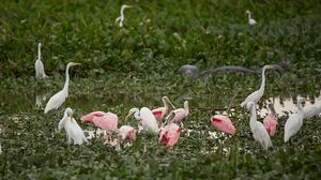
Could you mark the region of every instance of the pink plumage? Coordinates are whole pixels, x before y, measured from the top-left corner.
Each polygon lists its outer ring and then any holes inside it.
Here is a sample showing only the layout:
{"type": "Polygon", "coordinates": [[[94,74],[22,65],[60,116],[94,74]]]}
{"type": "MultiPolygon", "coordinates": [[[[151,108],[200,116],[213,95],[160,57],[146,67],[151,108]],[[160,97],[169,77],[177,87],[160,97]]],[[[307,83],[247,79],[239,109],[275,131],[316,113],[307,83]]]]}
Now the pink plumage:
{"type": "Polygon", "coordinates": [[[185,114],[187,114],[184,108],[180,108],[173,111],[174,116],[171,121],[177,123],[183,122],[182,121],[187,115],[185,114]]]}
{"type": "Polygon", "coordinates": [[[117,115],[110,112],[104,113],[106,112],[99,111],[95,111],[81,117],[81,121],[84,123],[91,123],[95,125],[97,127],[106,130],[113,130],[111,131],[117,130],[118,120],[118,119],[117,115]]]}
{"type": "Polygon", "coordinates": [[[276,132],[277,124],[278,124],[276,115],[272,114],[270,114],[264,118],[263,123],[265,128],[270,136],[274,136],[276,132]]]}
{"type": "Polygon", "coordinates": [[[160,132],[159,141],[160,143],[165,145],[169,148],[173,147],[177,142],[180,136],[180,129],[178,125],[174,123],[171,123],[165,126],[166,127],[161,128],[160,132]]]}
{"type": "Polygon", "coordinates": [[[126,141],[130,143],[132,143],[136,138],[136,131],[133,127],[126,125],[124,125],[119,128],[119,133],[121,137],[122,141],[126,141]]]}
{"type": "Polygon", "coordinates": [[[163,107],[158,107],[160,108],[153,109],[152,112],[155,117],[157,121],[162,121],[165,115],[165,113],[168,111],[163,107]]]}
{"type": "Polygon", "coordinates": [[[236,130],[232,122],[228,117],[221,115],[216,115],[211,117],[211,123],[217,130],[233,135],[235,134],[236,130]]]}

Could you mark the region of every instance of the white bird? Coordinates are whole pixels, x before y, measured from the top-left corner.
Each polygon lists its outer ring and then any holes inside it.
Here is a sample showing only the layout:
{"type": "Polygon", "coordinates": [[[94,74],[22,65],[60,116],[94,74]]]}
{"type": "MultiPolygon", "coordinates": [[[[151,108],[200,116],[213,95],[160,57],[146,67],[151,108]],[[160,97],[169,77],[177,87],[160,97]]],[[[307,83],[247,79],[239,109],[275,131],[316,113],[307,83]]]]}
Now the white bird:
{"type": "Polygon", "coordinates": [[[118,23],[119,23],[119,27],[123,27],[124,21],[125,20],[124,11],[127,7],[128,8],[133,7],[129,5],[122,5],[121,8],[120,12],[120,16],[116,18],[115,22],[118,23]]]}
{"type": "Polygon", "coordinates": [[[58,92],[50,98],[46,105],[44,112],[45,114],[50,111],[54,109],[58,109],[64,102],[65,100],[68,96],[69,80],[70,82],[69,71],[70,67],[77,65],[80,65],[80,63],[69,62],[66,67],[65,74],[66,77],[65,82],[63,89],[58,92]]]}
{"type": "Polygon", "coordinates": [[[304,119],[309,119],[320,114],[321,112],[321,104],[319,103],[317,103],[311,106],[307,107],[306,107],[303,109],[304,113],[304,119]]]}
{"type": "Polygon", "coordinates": [[[2,153],[2,147],[0,143],[0,156],[2,153]]]}
{"type": "MultiPolygon", "coordinates": [[[[274,67],[271,65],[265,65],[262,70],[262,79],[261,83],[260,88],[256,91],[247,96],[247,98],[241,103],[241,107],[246,107],[248,102],[255,102],[253,103],[257,104],[259,100],[260,100],[264,93],[265,85],[265,78],[266,80],[265,73],[266,69],[270,69],[274,67]]],[[[249,109],[248,106],[247,109],[249,109]]]]}
{"type": "Polygon", "coordinates": [[[61,119],[58,125],[58,129],[60,132],[63,127],[65,129],[68,144],[71,144],[73,140],[73,144],[77,144],[80,145],[86,142],[87,143],[88,141],[84,134],[83,130],[81,128],[73,117],[73,110],[69,107],[65,109],[65,110],[63,118],[61,119]]]}
{"type": "Polygon", "coordinates": [[[40,43],[38,43],[38,55],[37,59],[35,63],[35,75],[37,79],[43,79],[49,77],[46,74],[44,70],[44,65],[41,59],[42,59],[41,54],[41,48],[42,44],[40,43]]]}
{"type": "Polygon", "coordinates": [[[126,122],[128,118],[128,117],[134,114],[135,119],[138,120],[139,120],[139,130],[141,129],[146,132],[151,132],[149,133],[157,134],[159,133],[159,129],[157,121],[155,117],[150,109],[146,107],[143,107],[139,110],[138,108],[134,108],[130,109],[128,114],[125,119],[126,122]]]}
{"type": "Polygon", "coordinates": [[[302,102],[305,100],[302,98],[298,98],[297,102],[297,106],[298,110],[297,112],[291,115],[290,115],[285,124],[284,129],[284,142],[288,142],[290,138],[296,134],[299,131],[303,124],[304,114],[303,108],[302,106],[302,102]]]}
{"type": "Polygon", "coordinates": [[[249,26],[253,26],[256,25],[256,21],[251,17],[251,12],[248,10],[246,10],[246,14],[248,15],[248,22],[249,26]]]}
{"type": "Polygon", "coordinates": [[[270,147],[272,147],[272,143],[269,135],[263,124],[261,122],[257,121],[257,117],[256,106],[254,102],[249,102],[248,105],[251,110],[250,124],[250,128],[252,132],[253,136],[254,139],[260,143],[262,147],[266,150],[270,147]]]}

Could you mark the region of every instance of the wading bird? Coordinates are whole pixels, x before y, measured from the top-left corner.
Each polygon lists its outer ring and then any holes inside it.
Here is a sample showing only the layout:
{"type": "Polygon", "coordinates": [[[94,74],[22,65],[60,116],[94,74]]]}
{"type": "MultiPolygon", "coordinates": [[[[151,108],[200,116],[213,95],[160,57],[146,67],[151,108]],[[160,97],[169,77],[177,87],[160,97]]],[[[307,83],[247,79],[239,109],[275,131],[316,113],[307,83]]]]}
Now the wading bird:
{"type": "Polygon", "coordinates": [[[58,109],[65,101],[65,100],[68,96],[69,80],[70,82],[69,71],[70,67],[77,65],[80,65],[80,63],[69,62],[66,67],[65,74],[66,77],[64,86],[62,90],[58,92],[50,98],[47,104],[46,105],[44,112],[45,114],[50,111],[56,109],[58,109]]]}
{"type": "Polygon", "coordinates": [[[72,116],[73,116],[73,110],[69,107],[65,109],[65,110],[63,118],[61,119],[58,125],[58,130],[60,131],[63,127],[65,129],[68,144],[71,144],[73,140],[73,144],[77,144],[80,145],[88,141],[85,136],[83,131],[76,121],[72,116]]]}
{"type": "Polygon", "coordinates": [[[256,106],[254,102],[249,102],[248,105],[251,111],[250,124],[250,128],[253,135],[253,138],[260,143],[261,146],[266,150],[270,147],[272,147],[272,143],[269,135],[264,126],[261,122],[257,121],[257,117],[256,106]]]}
{"type": "Polygon", "coordinates": [[[160,128],[159,139],[159,143],[166,145],[166,147],[171,148],[176,144],[180,136],[180,133],[181,131],[178,125],[170,122],[169,124],[164,127],[160,128]]]}
{"type": "Polygon", "coordinates": [[[125,142],[132,143],[134,140],[135,142],[136,136],[136,130],[132,127],[128,125],[124,125],[120,127],[118,131],[122,143],[127,143],[125,142]]]}
{"type": "Polygon", "coordinates": [[[164,117],[168,112],[169,108],[168,104],[170,104],[174,110],[175,108],[175,107],[172,103],[167,96],[163,96],[165,97],[162,97],[162,101],[164,106],[163,107],[159,107],[155,109],[152,110],[152,112],[154,115],[157,121],[161,123],[164,117]]]}
{"type": "Polygon", "coordinates": [[[303,109],[304,113],[304,119],[309,119],[320,114],[321,112],[321,106],[320,102],[318,103],[317,103],[312,106],[306,107],[303,109]]]}
{"type": "Polygon", "coordinates": [[[115,22],[118,23],[119,23],[119,27],[121,27],[122,29],[124,22],[125,18],[124,14],[124,10],[127,8],[131,8],[133,6],[127,5],[122,5],[121,8],[120,12],[120,16],[116,18],[115,22]]]}
{"type": "MultiPolygon", "coordinates": [[[[266,79],[265,75],[265,71],[268,69],[270,69],[274,67],[271,65],[265,65],[262,70],[262,79],[261,84],[259,90],[256,91],[247,96],[247,98],[241,103],[241,107],[246,107],[248,102],[255,102],[253,103],[257,104],[259,100],[260,100],[264,93],[265,85],[265,79],[266,79]]],[[[248,107],[247,109],[249,109],[248,107]]]]}
{"type": "Polygon", "coordinates": [[[170,122],[178,123],[182,123],[183,120],[188,116],[189,112],[189,105],[188,101],[185,101],[184,104],[184,108],[179,108],[171,111],[169,114],[166,118],[170,122]]]}
{"type": "Polygon", "coordinates": [[[210,119],[212,125],[218,130],[228,134],[234,135],[236,131],[236,130],[231,120],[227,116],[219,115],[215,115],[211,117],[211,121],[210,119]]]}
{"type": "Polygon", "coordinates": [[[265,128],[270,136],[274,136],[275,134],[278,122],[277,121],[277,115],[274,108],[274,106],[272,103],[268,105],[268,107],[270,111],[270,113],[264,118],[263,123],[265,128]]]}
{"type": "Polygon", "coordinates": [[[288,142],[290,138],[296,134],[299,131],[303,124],[304,113],[302,105],[302,102],[305,100],[302,98],[298,98],[297,101],[297,105],[298,111],[295,113],[291,115],[290,115],[285,124],[284,129],[284,142],[288,142]]]}
{"type": "Polygon", "coordinates": [[[155,117],[150,109],[146,107],[144,107],[139,110],[138,108],[134,108],[130,109],[128,114],[125,119],[125,121],[132,115],[134,115],[135,119],[139,121],[139,132],[142,130],[153,134],[157,134],[159,133],[159,129],[156,118],[155,117]]]}
{"type": "Polygon", "coordinates": [[[37,79],[43,79],[48,77],[45,72],[44,69],[44,65],[42,61],[41,52],[41,48],[42,44],[40,43],[38,43],[38,55],[37,59],[35,63],[35,75],[37,79]]]}
{"type": "Polygon", "coordinates": [[[83,123],[90,123],[101,129],[103,129],[109,131],[116,131],[118,127],[118,117],[116,114],[109,112],[106,113],[101,111],[94,111],[96,112],[92,112],[81,117],[82,124],[83,123]]]}
{"type": "Polygon", "coordinates": [[[248,15],[248,23],[251,28],[253,26],[256,25],[256,21],[251,17],[251,12],[248,10],[246,10],[246,14],[248,15]]]}

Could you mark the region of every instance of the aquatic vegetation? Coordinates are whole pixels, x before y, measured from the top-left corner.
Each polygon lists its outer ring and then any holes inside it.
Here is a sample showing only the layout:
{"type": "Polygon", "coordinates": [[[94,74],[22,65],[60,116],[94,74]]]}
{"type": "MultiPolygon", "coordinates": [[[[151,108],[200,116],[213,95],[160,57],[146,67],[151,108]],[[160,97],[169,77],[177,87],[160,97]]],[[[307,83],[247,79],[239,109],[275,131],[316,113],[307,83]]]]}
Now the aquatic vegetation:
{"type": "Polygon", "coordinates": [[[230,179],[269,179],[273,178],[296,179],[316,179],[320,177],[321,145],[320,117],[314,116],[304,122],[302,128],[286,145],[283,141],[285,123],[289,116],[296,111],[296,98],[299,94],[306,99],[304,108],[313,105],[320,100],[321,16],[320,12],[321,4],[318,0],[296,1],[223,1],[132,1],[133,8],[126,12],[126,24],[121,29],[114,21],[119,15],[120,3],[116,1],[79,1],[3,1],[0,7],[0,139],[2,153],[0,155],[0,179],[70,179],[74,178],[109,179],[114,178],[159,179],[211,179],[215,178],[230,179]],[[84,131],[86,136],[90,136],[90,143],[82,146],[70,146],[65,141],[65,135],[57,130],[58,121],[63,115],[63,108],[71,107],[75,110],[73,116],[78,119],[87,113],[99,109],[108,112],[113,112],[119,116],[119,124],[137,127],[137,121],[124,122],[126,113],[133,107],[159,108],[160,98],[165,95],[169,96],[175,105],[182,105],[186,99],[190,104],[188,117],[180,134],[179,141],[170,149],[158,143],[159,137],[137,135],[131,146],[118,151],[103,144],[102,132],[91,126],[79,124],[84,131]],[[259,115],[262,119],[267,113],[266,105],[273,102],[278,118],[278,131],[272,139],[273,148],[264,152],[253,139],[249,125],[249,116],[239,105],[249,93],[254,91],[260,82],[260,78],[256,73],[244,74],[219,74],[206,79],[201,76],[191,77],[175,74],[183,64],[195,65],[202,72],[212,67],[235,66],[256,70],[267,64],[276,64],[287,59],[290,63],[289,70],[280,74],[273,70],[266,75],[268,79],[263,96],[257,105],[260,110],[259,115]],[[74,68],[71,73],[70,95],[57,111],[43,115],[45,104],[40,102],[43,96],[49,97],[54,94],[64,80],[65,64],[71,61],[82,63],[82,68],[74,68]],[[213,114],[222,114],[229,108],[228,114],[237,130],[233,136],[217,132],[210,124],[209,119],[213,114]],[[49,78],[44,81],[36,81],[34,69],[37,42],[43,42],[41,55],[49,78]],[[247,8],[254,13],[257,23],[249,32],[247,15],[243,13],[247,8]],[[235,100],[230,105],[224,105],[236,95],[235,100]]]}

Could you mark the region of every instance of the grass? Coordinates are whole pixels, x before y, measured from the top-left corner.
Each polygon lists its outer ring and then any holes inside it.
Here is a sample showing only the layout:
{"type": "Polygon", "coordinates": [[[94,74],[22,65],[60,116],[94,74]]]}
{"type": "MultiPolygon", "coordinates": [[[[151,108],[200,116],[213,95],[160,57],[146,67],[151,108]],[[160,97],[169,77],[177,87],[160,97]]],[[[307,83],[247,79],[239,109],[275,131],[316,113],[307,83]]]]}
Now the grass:
{"type": "MultiPolygon", "coordinates": [[[[233,74],[216,76],[206,81],[202,78],[191,80],[174,73],[182,64],[195,64],[202,70],[223,65],[239,65],[252,68],[259,68],[266,64],[277,63],[283,59],[289,59],[291,63],[291,70],[281,74],[270,71],[264,99],[274,96],[293,97],[299,94],[309,97],[319,96],[320,84],[320,76],[316,68],[321,68],[319,61],[321,57],[320,14],[321,4],[315,0],[301,1],[205,1],[170,1],[128,2],[136,7],[126,11],[125,29],[119,29],[113,21],[119,14],[120,2],[108,1],[47,1],[4,1],[0,7],[0,126],[1,130],[0,141],[4,151],[0,156],[0,179],[108,179],[112,178],[155,179],[211,179],[215,178],[232,179],[317,179],[321,176],[320,169],[321,135],[319,117],[304,122],[304,126],[288,145],[283,143],[283,127],[287,116],[280,117],[278,134],[272,140],[275,147],[265,153],[254,140],[251,135],[248,123],[249,118],[247,113],[237,106],[248,94],[259,86],[259,77],[255,75],[242,76],[233,74]],[[146,106],[151,107],[160,106],[160,97],[167,94],[178,106],[182,106],[184,99],[190,99],[191,113],[185,123],[185,129],[177,145],[172,150],[168,150],[157,143],[156,138],[140,136],[133,146],[118,152],[103,145],[101,139],[94,139],[88,146],[70,146],[66,144],[64,133],[57,133],[57,124],[62,115],[64,107],[73,107],[77,120],[82,115],[93,110],[113,111],[119,115],[121,125],[127,111],[132,107],[146,106]],[[43,109],[35,107],[35,96],[41,94],[51,95],[63,86],[64,65],[70,61],[80,62],[84,65],[72,69],[72,80],[69,97],[61,109],[48,115],[43,115],[43,109]],[[216,109],[226,109],[235,93],[238,94],[232,105],[237,107],[230,114],[237,128],[237,135],[230,137],[218,134],[216,138],[210,138],[209,132],[216,132],[209,124],[209,117],[214,114],[216,109]],[[33,68],[36,52],[36,46],[39,41],[43,42],[43,53],[46,72],[51,76],[47,82],[35,81],[33,68]],[[251,33],[248,29],[245,12],[246,8],[253,11],[258,24],[251,33]]],[[[81,125],[86,130],[93,128],[81,125]]],[[[130,125],[137,126],[133,120],[130,125]]],[[[260,103],[262,109],[266,104],[260,103]]]]}

